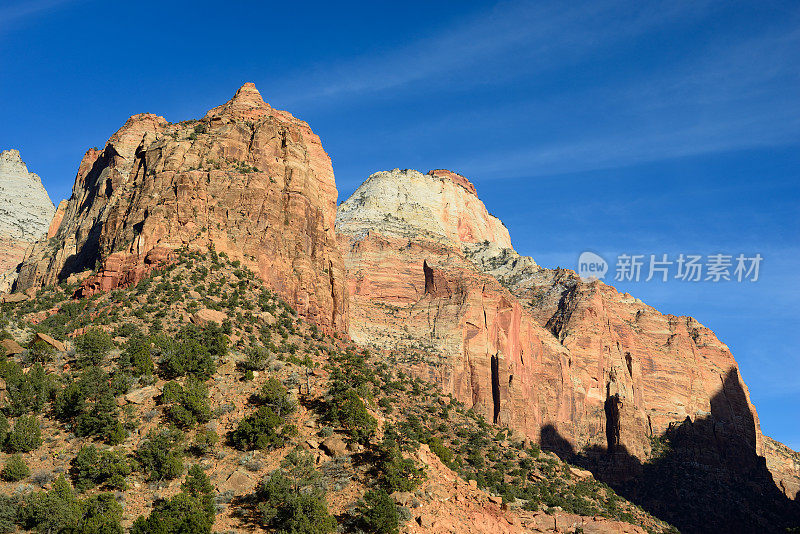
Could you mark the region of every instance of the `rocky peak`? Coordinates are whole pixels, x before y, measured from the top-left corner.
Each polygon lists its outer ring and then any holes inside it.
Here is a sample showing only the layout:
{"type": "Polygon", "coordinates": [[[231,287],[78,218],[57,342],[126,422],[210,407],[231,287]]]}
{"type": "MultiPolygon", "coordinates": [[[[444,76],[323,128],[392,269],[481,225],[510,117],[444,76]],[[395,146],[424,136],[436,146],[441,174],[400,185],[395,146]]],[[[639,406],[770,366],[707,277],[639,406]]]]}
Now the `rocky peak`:
{"type": "Polygon", "coordinates": [[[340,205],[337,215],[337,230],[348,235],[364,235],[371,231],[402,238],[438,241],[459,247],[464,243],[490,242],[504,248],[512,248],[508,231],[499,219],[489,214],[485,206],[475,194],[475,189],[469,181],[459,175],[449,171],[437,170],[425,174],[409,169],[403,170],[395,169],[390,171],[382,171],[372,174],[353,194],[349,199],[340,205]]]}
{"type": "Polygon", "coordinates": [[[205,116],[206,119],[220,118],[226,116],[237,119],[248,118],[254,118],[269,114],[273,110],[263,99],[260,93],[253,83],[248,82],[241,86],[230,100],[224,104],[211,109],[205,116]]]}
{"type": "Polygon", "coordinates": [[[0,152],[0,291],[8,289],[16,276],[3,274],[20,264],[27,247],[33,242],[46,234],[55,209],[37,174],[29,172],[18,150],[13,149],[0,152]]]}
{"type": "Polygon", "coordinates": [[[246,82],[238,89],[234,96],[229,102],[229,104],[240,107],[261,107],[268,106],[263,99],[260,93],[252,82],[246,82]]]}
{"type": "Polygon", "coordinates": [[[344,331],[347,323],[343,268],[334,230],[337,194],[331,162],[319,139],[306,123],[266,104],[252,83],[244,84],[228,102],[210,110],[203,119],[172,123],[155,114],[135,114],[112,136],[103,150],[88,150],[79,167],[71,199],[62,211],[63,219],[50,244],[35,246],[20,270],[18,290],[51,284],[72,274],[88,273],[100,264],[99,272],[84,280],[80,292],[85,295],[135,283],[162,261],[169,261],[175,249],[223,252],[259,273],[263,280],[304,316],[329,332],[344,331]]]}

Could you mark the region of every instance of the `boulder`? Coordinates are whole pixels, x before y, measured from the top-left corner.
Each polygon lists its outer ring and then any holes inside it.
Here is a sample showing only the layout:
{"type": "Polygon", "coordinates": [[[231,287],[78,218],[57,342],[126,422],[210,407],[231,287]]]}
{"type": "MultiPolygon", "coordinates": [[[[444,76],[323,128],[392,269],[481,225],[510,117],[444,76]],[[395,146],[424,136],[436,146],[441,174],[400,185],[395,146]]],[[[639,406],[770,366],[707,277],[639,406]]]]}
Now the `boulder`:
{"type": "Polygon", "coordinates": [[[253,477],[246,471],[241,469],[236,469],[218,488],[221,494],[222,493],[229,491],[236,495],[239,495],[247,493],[252,490],[254,483],[253,477]]]}
{"type": "Polygon", "coordinates": [[[569,469],[572,475],[580,479],[589,478],[593,477],[593,475],[590,471],[572,466],[570,466],[569,469]]]}
{"type": "Polygon", "coordinates": [[[49,345],[59,352],[66,352],[66,348],[63,342],[58,341],[46,334],[39,332],[37,332],[35,336],[34,341],[41,341],[49,345]]]}
{"type": "Polygon", "coordinates": [[[5,339],[0,342],[0,354],[7,357],[15,355],[20,354],[24,352],[24,348],[12,339],[5,339]]]}
{"type": "Polygon", "coordinates": [[[128,402],[134,404],[143,404],[149,400],[160,394],[160,390],[156,386],[152,385],[131,391],[124,396],[124,399],[128,402]]]}
{"type": "Polygon", "coordinates": [[[199,310],[192,315],[191,321],[196,324],[201,326],[211,322],[221,324],[228,318],[226,313],[221,311],[204,308],[199,310]]]}
{"type": "Polygon", "coordinates": [[[324,440],[321,444],[321,448],[329,455],[333,457],[339,457],[345,455],[347,450],[347,445],[342,439],[337,436],[330,436],[324,440]]]}
{"type": "Polygon", "coordinates": [[[29,300],[29,296],[23,293],[14,293],[3,296],[2,302],[9,303],[18,303],[23,302],[29,300]]]}

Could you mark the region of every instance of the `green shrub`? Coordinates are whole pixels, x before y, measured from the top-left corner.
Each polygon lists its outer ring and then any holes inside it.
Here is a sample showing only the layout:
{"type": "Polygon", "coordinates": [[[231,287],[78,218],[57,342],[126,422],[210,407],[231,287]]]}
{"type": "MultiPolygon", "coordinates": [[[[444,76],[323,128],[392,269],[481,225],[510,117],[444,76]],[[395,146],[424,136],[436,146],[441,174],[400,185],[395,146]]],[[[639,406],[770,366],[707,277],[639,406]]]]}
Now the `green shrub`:
{"type": "Polygon", "coordinates": [[[83,371],[79,379],[68,383],[63,390],[57,394],[54,404],[54,413],[58,419],[71,424],[72,429],[79,437],[94,436],[100,437],[110,444],[118,444],[126,438],[127,432],[119,419],[119,412],[112,382],[109,376],[97,367],[90,367],[83,371]]]}
{"type": "Polygon", "coordinates": [[[288,397],[288,392],[286,388],[280,381],[275,378],[271,378],[263,384],[258,395],[258,401],[262,404],[270,408],[279,417],[284,417],[294,412],[296,407],[288,397]]]}
{"type": "Polygon", "coordinates": [[[210,534],[215,516],[214,489],[207,476],[200,467],[195,465],[190,468],[186,480],[181,486],[182,491],[171,499],[158,501],[149,517],[140,516],[134,523],[131,530],[131,534],[210,534]]]}
{"type": "Polygon", "coordinates": [[[366,532],[381,534],[396,534],[399,530],[399,515],[394,501],[386,491],[381,489],[370,490],[365,493],[363,501],[359,503],[358,510],[361,524],[366,532]]]}
{"type": "Polygon", "coordinates": [[[78,364],[83,367],[94,365],[101,365],[107,355],[114,346],[112,337],[106,332],[99,328],[90,328],[82,335],[75,339],[75,345],[78,355],[78,364]]]}
{"type": "Polygon", "coordinates": [[[452,451],[446,447],[440,438],[436,437],[428,441],[429,449],[436,454],[444,464],[449,466],[451,464],[453,457],[452,451]]]}
{"type": "Polygon", "coordinates": [[[380,473],[380,480],[390,493],[396,491],[410,491],[416,488],[425,478],[424,472],[422,468],[417,467],[413,459],[403,457],[400,444],[392,427],[388,427],[384,434],[384,438],[379,448],[378,469],[380,473]]]}
{"type": "Polygon", "coordinates": [[[264,347],[256,346],[248,349],[246,353],[246,359],[238,364],[239,368],[244,371],[253,371],[265,369],[272,357],[270,350],[264,347]]]}
{"type": "Polygon", "coordinates": [[[10,427],[9,423],[6,417],[0,412],[0,447],[5,443],[10,427]]]}
{"type": "Polygon", "coordinates": [[[393,410],[392,402],[389,397],[383,397],[379,399],[378,404],[383,410],[387,414],[391,414],[393,410]]]}
{"type": "Polygon", "coordinates": [[[151,431],[136,451],[136,457],[141,469],[146,475],[148,480],[169,480],[174,479],[181,475],[183,471],[182,451],[179,446],[183,438],[183,433],[174,429],[163,429],[159,431],[155,430],[151,431]]]}
{"type": "Polygon", "coordinates": [[[160,355],[160,365],[165,375],[169,378],[175,378],[189,374],[202,379],[210,378],[216,370],[216,360],[227,353],[228,338],[216,323],[211,322],[202,327],[191,324],[184,326],[174,339],[164,336],[159,336],[154,339],[156,348],[160,355]]]}
{"type": "Polygon", "coordinates": [[[191,451],[195,454],[202,455],[210,452],[219,441],[219,436],[215,431],[207,429],[200,429],[196,435],[191,447],[191,451]]]}
{"type": "Polygon", "coordinates": [[[39,363],[34,364],[27,373],[23,372],[23,368],[14,362],[8,362],[3,368],[2,377],[6,383],[6,390],[9,402],[7,412],[10,416],[14,417],[29,413],[41,413],[46,405],[53,397],[57,387],[53,377],[47,374],[43,366],[39,363]]]}
{"type": "Polygon", "coordinates": [[[16,482],[26,478],[31,471],[20,454],[13,454],[6,462],[0,474],[3,480],[10,482],[16,482]]]}
{"type": "Polygon", "coordinates": [[[92,444],[81,448],[71,463],[70,475],[77,490],[82,491],[98,486],[104,486],[110,489],[115,489],[123,491],[127,488],[126,478],[131,472],[130,464],[124,454],[108,450],[101,451],[92,444]]]}
{"type": "Polygon", "coordinates": [[[120,357],[119,364],[120,369],[135,376],[151,376],[154,372],[154,365],[151,350],[151,346],[152,342],[150,338],[143,335],[138,331],[132,331],[128,340],[120,357]]]}
{"type": "Polygon", "coordinates": [[[36,339],[28,346],[28,356],[30,360],[34,362],[45,363],[52,361],[56,351],[55,351],[54,347],[40,339],[36,339]]]}
{"type": "Polygon", "coordinates": [[[333,386],[327,405],[326,417],[329,422],[337,424],[343,428],[353,440],[365,443],[374,435],[377,427],[377,421],[368,412],[366,406],[354,388],[348,388],[343,391],[337,391],[333,386]]]}
{"type": "Polygon", "coordinates": [[[269,406],[261,406],[253,413],[242,419],[234,430],[229,433],[228,438],[231,445],[240,450],[266,449],[284,446],[286,435],[280,430],[285,420],[278,416],[269,406]]]}
{"type": "Polygon", "coordinates": [[[19,504],[17,497],[2,495],[0,495],[0,533],[9,533],[15,531],[17,528],[19,504]]]}
{"type": "Polygon", "coordinates": [[[8,452],[17,453],[29,452],[38,448],[42,443],[40,426],[36,417],[23,415],[16,419],[12,428],[6,438],[5,447],[8,452]]]}
{"type": "Polygon", "coordinates": [[[84,502],[83,511],[83,515],[76,531],[85,534],[123,534],[123,529],[121,523],[123,512],[122,506],[117,501],[113,495],[109,493],[102,493],[91,497],[84,502]]]}
{"type": "Polygon", "coordinates": [[[23,506],[20,514],[21,522],[25,528],[42,532],[68,532],[76,530],[83,515],[82,505],[74,491],[63,475],[60,475],[54,482],[50,491],[41,491],[33,493],[24,498],[23,506]]]}
{"type": "Polygon", "coordinates": [[[192,428],[197,422],[204,423],[211,419],[211,412],[208,395],[208,387],[202,382],[193,377],[189,377],[184,388],[176,382],[169,382],[165,385],[159,401],[167,406],[167,415],[178,426],[184,428],[192,428]]]}
{"type": "Polygon", "coordinates": [[[292,451],[283,462],[283,468],[275,471],[259,485],[256,491],[257,508],[264,526],[274,528],[278,533],[305,534],[324,534],[334,531],[337,526],[335,518],[329,514],[324,492],[317,486],[318,474],[313,466],[313,460],[307,454],[292,451]]]}
{"type": "Polygon", "coordinates": [[[55,481],[50,491],[41,491],[30,494],[24,497],[19,513],[18,520],[25,529],[42,532],[63,533],[110,534],[122,534],[123,530],[121,525],[122,507],[111,494],[100,494],[83,501],[78,498],[73,489],[61,474],[55,481]]]}

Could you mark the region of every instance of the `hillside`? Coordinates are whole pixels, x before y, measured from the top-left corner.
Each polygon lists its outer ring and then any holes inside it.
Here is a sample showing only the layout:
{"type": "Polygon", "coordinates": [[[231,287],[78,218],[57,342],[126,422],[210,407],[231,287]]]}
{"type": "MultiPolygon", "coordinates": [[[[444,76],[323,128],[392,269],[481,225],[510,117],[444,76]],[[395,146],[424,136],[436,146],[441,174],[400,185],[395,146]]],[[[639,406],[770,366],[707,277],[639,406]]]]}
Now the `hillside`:
{"type": "Polygon", "coordinates": [[[175,522],[185,514],[201,514],[191,519],[199,524],[213,520],[214,531],[262,531],[265,527],[286,528],[286,510],[269,498],[279,465],[301,472],[307,492],[326,504],[312,508],[324,524],[325,507],[348,532],[364,527],[370,515],[357,505],[369,488],[392,498],[380,516],[399,517],[401,532],[535,532],[558,526],[556,532],[645,532],[666,532],[670,528],[624,500],[585,471],[570,466],[530,442],[486,423],[483,418],[428,382],[411,378],[405,371],[409,359],[430,357],[422,353],[374,353],[320,332],[263,285],[256,275],[223,254],[181,251],[173,262],[132,286],[76,301],[70,298],[77,286],[64,284],[41,289],[31,301],[2,304],[3,377],[3,412],[7,416],[2,463],[7,466],[18,453],[30,473],[11,477],[3,470],[2,527],[7,531],[13,522],[32,529],[61,528],[71,522],[106,525],[100,532],[113,532],[117,522],[138,532],[150,532],[143,517],[169,513],[175,522]],[[205,517],[198,511],[180,511],[179,500],[213,501],[205,517]],[[195,494],[180,483],[206,477],[210,487],[195,494]],[[59,513],[51,518],[40,509],[44,502],[59,513]],[[20,440],[21,426],[33,429],[20,440]]]}

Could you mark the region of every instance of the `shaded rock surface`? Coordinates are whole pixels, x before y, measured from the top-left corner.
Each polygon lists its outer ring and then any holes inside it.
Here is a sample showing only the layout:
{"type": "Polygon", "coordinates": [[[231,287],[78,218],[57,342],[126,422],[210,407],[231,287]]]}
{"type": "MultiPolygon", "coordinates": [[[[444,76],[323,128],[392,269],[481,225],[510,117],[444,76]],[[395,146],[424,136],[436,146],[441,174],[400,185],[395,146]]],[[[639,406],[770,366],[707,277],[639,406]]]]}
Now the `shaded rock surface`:
{"type": "Polygon", "coordinates": [[[800,453],[794,451],[785,445],[767,436],[764,436],[764,456],[766,460],[766,464],[772,474],[776,484],[787,498],[800,499],[800,453]]]}
{"type": "Polygon", "coordinates": [[[89,149],[81,161],[73,190],[57,229],[51,227],[51,239],[38,243],[21,266],[18,287],[23,290],[64,280],[72,274],[100,267],[98,273],[83,282],[81,292],[85,295],[135,283],[162,262],[170,261],[170,251],[184,247],[201,251],[216,250],[254,269],[263,279],[304,316],[330,332],[346,330],[347,318],[343,264],[336,242],[334,228],[337,194],[330,160],[319,140],[306,123],[267,105],[252,83],[243,85],[230,101],[209,111],[201,120],[173,124],[154,114],[135,114],[111,137],[103,150],[89,149]]]}

